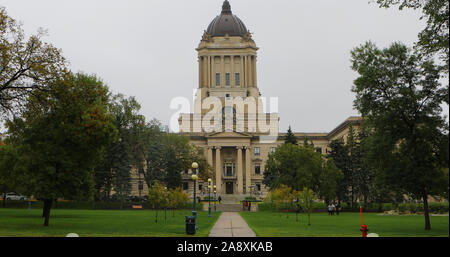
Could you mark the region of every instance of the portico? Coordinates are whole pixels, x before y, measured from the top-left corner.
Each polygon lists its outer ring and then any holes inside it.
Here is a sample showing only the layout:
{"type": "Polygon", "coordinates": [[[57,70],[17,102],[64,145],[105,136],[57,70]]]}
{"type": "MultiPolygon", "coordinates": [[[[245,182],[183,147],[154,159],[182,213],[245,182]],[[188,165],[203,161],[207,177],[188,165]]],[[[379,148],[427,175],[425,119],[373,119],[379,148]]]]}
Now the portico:
{"type": "Polygon", "coordinates": [[[215,182],[218,194],[236,194],[241,195],[246,193],[251,183],[251,135],[243,133],[229,132],[222,133],[214,133],[206,137],[207,143],[207,159],[209,164],[215,171],[215,182]]]}

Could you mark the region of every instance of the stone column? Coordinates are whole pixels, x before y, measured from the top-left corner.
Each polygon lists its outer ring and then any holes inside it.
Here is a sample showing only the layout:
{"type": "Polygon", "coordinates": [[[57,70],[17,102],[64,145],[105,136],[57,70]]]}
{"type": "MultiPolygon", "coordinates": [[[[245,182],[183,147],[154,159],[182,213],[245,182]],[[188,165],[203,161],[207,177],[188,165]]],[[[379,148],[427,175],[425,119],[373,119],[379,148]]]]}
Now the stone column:
{"type": "Polygon", "coordinates": [[[206,65],[206,69],[207,75],[206,73],[207,87],[210,88],[211,88],[211,68],[210,70],[211,64],[211,57],[209,56],[205,57],[207,58],[206,65]]]}
{"type": "Polygon", "coordinates": [[[223,194],[222,189],[222,171],[221,152],[221,147],[216,147],[216,188],[218,193],[223,194]]]}
{"type": "Polygon", "coordinates": [[[198,60],[199,65],[198,66],[199,70],[198,73],[199,71],[198,75],[199,83],[199,88],[202,88],[203,87],[202,80],[202,57],[200,56],[199,55],[198,60]]]}
{"type": "Polygon", "coordinates": [[[220,77],[221,81],[221,87],[226,87],[225,78],[225,56],[220,56],[221,60],[221,70],[220,74],[221,73],[220,77]]]}
{"type": "Polygon", "coordinates": [[[234,62],[234,57],[232,54],[230,57],[231,64],[230,62],[230,70],[231,68],[230,75],[230,85],[231,87],[235,87],[236,86],[235,79],[234,62]]]}
{"type": "Polygon", "coordinates": [[[215,67],[215,56],[211,56],[211,78],[212,76],[211,83],[212,83],[211,88],[217,87],[216,86],[216,76],[215,72],[216,74],[215,67]]]}
{"type": "Polygon", "coordinates": [[[246,147],[246,183],[246,188],[245,192],[248,194],[250,192],[251,180],[251,147],[246,147]]]}
{"type": "Polygon", "coordinates": [[[254,62],[253,64],[254,70],[254,86],[257,87],[257,57],[255,54],[254,58],[254,62]]]}
{"type": "Polygon", "coordinates": [[[213,151],[212,147],[207,147],[207,159],[208,163],[212,168],[213,166],[213,153],[212,149],[213,151]]]}
{"type": "Polygon", "coordinates": [[[245,71],[244,56],[241,56],[241,66],[240,75],[241,83],[241,87],[246,87],[245,71]]]}
{"type": "Polygon", "coordinates": [[[245,81],[245,85],[248,89],[249,85],[248,72],[248,60],[247,56],[244,56],[244,73],[245,81]]]}
{"type": "Polygon", "coordinates": [[[237,186],[237,193],[239,194],[243,194],[243,188],[244,190],[243,183],[243,161],[242,156],[243,158],[242,151],[243,147],[237,147],[237,186]]]}

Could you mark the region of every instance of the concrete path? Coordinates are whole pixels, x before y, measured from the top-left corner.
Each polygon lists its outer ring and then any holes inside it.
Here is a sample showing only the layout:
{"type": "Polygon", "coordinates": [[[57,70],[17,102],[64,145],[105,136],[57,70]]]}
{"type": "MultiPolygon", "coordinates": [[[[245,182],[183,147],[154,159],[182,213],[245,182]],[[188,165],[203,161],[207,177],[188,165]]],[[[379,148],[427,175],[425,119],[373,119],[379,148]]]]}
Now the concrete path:
{"type": "Polygon", "coordinates": [[[208,237],[256,237],[256,234],[250,229],[248,225],[240,215],[236,212],[223,212],[212,229],[208,237]]]}

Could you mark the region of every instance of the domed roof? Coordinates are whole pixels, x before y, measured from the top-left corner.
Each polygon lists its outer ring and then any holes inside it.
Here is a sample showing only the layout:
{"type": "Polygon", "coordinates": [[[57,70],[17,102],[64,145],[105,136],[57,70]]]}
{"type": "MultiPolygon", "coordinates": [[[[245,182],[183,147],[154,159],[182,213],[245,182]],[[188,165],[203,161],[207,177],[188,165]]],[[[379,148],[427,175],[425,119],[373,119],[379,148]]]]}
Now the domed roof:
{"type": "Polygon", "coordinates": [[[223,4],[222,10],[221,14],[214,19],[208,27],[207,32],[210,36],[224,36],[228,34],[230,36],[242,36],[247,35],[248,31],[245,25],[237,16],[232,14],[230,3],[226,0],[225,0],[223,4]]]}

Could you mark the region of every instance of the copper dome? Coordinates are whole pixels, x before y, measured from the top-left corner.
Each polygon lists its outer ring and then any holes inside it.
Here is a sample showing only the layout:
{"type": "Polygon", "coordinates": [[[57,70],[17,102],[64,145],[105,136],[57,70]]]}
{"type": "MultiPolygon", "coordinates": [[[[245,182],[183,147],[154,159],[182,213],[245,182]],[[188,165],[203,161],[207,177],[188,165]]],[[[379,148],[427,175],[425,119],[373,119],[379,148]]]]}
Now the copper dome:
{"type": "Polygon", "coordinates": [[[237,16],[232,14],[230,3],[226,0],[225,0],[223,4],[222,10],[221,14],[214,19],[208,27],[207,32],[209,35],[214,37],[217,36],[242,36],[247,35],[248,31],[245,25],[237,16]]]}

